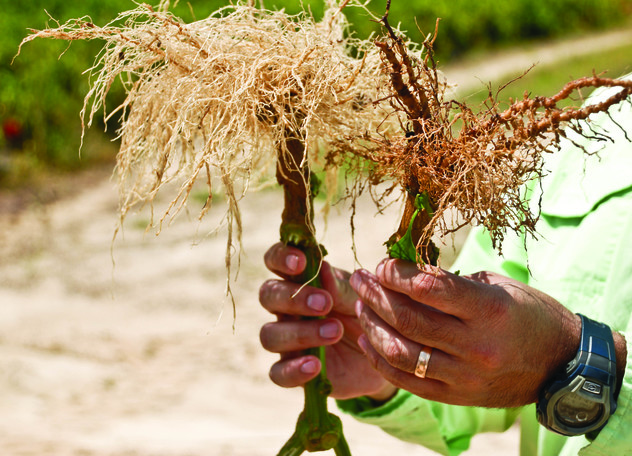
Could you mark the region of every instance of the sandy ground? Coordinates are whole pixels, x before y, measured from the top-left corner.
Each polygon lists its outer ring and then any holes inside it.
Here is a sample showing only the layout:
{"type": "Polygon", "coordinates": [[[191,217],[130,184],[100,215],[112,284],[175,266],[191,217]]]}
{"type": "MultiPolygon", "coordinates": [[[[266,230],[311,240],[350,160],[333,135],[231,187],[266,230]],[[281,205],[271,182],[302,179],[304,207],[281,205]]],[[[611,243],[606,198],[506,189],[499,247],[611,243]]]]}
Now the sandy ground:
{"type": "MultiPolygon", "coordinates": [[[[149,215],[143,212],[130,216],[111,253],[111,241],[116,219],[117,193],[107,178],[97,173],[74,182],[80,192],[51,204],[32,204],[18,213],[4,212],[0,217],[0,453],[4,455],[75,455],[79,456],[132,455],[171,455],[266,456],[275,454],[291,433],[302,404],[302,392],[273,386],[266,375],[270,364],[277,358],[259,347],[258,330],[271,317],[257,305],[258,284],[270,276],[261,263],[264,250],[277,239],[281,194],[275,190],[249,195],[244,201],[244,252],[238,277],[232,284],[238,309],[234,332],[231,303],[224,298],[225,281],[224,252],[225,235],[208,236],[217,221],[211,218],[201,224],[184,214],[157,237],[143,231],[149,215]]],[[[430,454],[424,449],[400,442],[379,431],[343,416],[348,439],[355,455],[430,454]]],[[[396,212],[376,218],[369,202],[363,201],[360,208],[358,258],[369,268],[384,255],[382,243],[396,225],[396,212]]],[[[348,268],[353,267],[347,210],[333,210],[323,241],[331,252],[330,261],[348,268]]],[[[482,436],[470,454],[511,454],[513,436],[482,436]]]]}

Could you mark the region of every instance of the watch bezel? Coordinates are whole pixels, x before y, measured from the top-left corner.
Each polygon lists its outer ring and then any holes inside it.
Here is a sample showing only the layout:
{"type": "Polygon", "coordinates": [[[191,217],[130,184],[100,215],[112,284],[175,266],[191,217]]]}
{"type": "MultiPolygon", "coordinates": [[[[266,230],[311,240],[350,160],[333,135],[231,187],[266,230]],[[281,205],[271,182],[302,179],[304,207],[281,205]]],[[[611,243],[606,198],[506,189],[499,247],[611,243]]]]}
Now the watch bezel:
{"type": "Polygon", "coordinates": [[[586,434],[600,429],[606,424],[612,413],[611,408],[610,394],[611,388],[606,385],[601,385],[603,388],[600,395],[591,396],[590,393],[584,391],[582,387],[587,381],[591,382],[593,381],[580,375],[572,379],[570,383],[565,383],[559,386],[557,391],[549,391],[549,398],[539,402],[546,409],[546,413],[538,415],[547,421],[539,421],[547,428],[563,435],[572,436],[586,434]],[[591,422],[585,426],[573,426],[566,424],[558,414],[556,408],[557,405],[562,398],[569,395],[580,395],[603,408],[600,418],[591,422]]]}
{"type": "Polygon", "coordinates": [[[595,433],[602,429],[616,409],[616,401],[614,394],[616,379],[616,359],[614,349],[614,342],[610,328],[606,325],[593,321],[578,313],[582,320],[582,329],[580,347],[574,359],[570,362],[562,373],[554,377],[541,391],[537,405],[537,417],[540,424],[557,433],[564,435],[571,436],[595,433]],[[556,406],[562,398],[568,395],[579,395],[583,398],[603,407],[600,418],[582,427],[571,426],[564,423],[557,413],[556,406]]]}

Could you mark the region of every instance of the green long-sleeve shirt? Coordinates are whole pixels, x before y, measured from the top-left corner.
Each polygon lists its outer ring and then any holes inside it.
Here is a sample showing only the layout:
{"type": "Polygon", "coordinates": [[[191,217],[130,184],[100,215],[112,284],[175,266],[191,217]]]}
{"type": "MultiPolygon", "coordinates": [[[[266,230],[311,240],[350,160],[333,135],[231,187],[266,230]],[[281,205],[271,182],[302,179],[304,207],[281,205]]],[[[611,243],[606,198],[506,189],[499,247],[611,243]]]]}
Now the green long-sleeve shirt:
{"type": "MultiPolygon", "coordinates": [[[[583,436],[568,438],[552,433],[537,423],[534,405],[508,410],[453,406],[425,400],[401,390],[390,402],[375,408],[364,398],[339,402],[340,408],[364,422],[374,424],[400,439],[421,444],[442,454],[455,455],[467,449],[472,436],[478,432],[504,431],[519,418],[521,430],[520,455],[555,456],[632,455],[632,284],[632,142],[632,105],[625,103],[610,110],[610,115],[599,115],[590,124],[595,131],[605,131],[612,140],[602,140],[573,137],[575,144],[582,143],[588,152],[600,152],[589,156],[569,140],[564,144],[561,151],[550,156],[546,166],[550,173],[534,188],[531,200],[536,206],[541,196],[541,217],[537,225],[537,238],[510,235],[504,242],[502,258],[493,250],[488,236],[482,229],[473,229],[454,267],[464,274],[485,270],[497,272],[521,281],[552,296],[572,311],[582,313],[622,333],[628,342],[628,357],[623,385],[618,398],[618,409],[592,444],[583,436]]],[[[591,99],[600,99],[606,94],[602,92],[591,99]]]]}

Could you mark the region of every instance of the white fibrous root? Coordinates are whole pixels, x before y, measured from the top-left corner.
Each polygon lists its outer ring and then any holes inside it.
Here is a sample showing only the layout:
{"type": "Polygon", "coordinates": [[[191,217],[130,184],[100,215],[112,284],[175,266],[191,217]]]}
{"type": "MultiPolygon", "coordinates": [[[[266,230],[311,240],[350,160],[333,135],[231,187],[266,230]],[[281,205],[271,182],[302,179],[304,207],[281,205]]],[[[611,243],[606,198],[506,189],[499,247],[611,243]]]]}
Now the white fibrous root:
{"type": "Polygon", "coordinates": [[[306,144],[305,160],[318,163],[320,150],[327,149],[329,143],[343,137],[365,138],[395,133],[394,123],[384,121],[388,115],[376,102],[388,84],[377,49],[371,42],[354,39],[345,33],[345,20],[339,8],[330,8],[320,23],[305,13],[295,16],[239,4],[221,9],[205,19],[185,24],[162,7],[155,9],[146,4],[122,14],[109,25],[99,27],[86,19],[70,21],[56,28],[37,31],[25,39],[23,43],[38,38],[73,40],[105,40],[105,45],[91,70],[92,82],[82,113],[86,126],[90,126],[95,115],[102,110],[106,121],[114,116],[121,116],[120,136],[121,142],[116,169],[121,195],[121,219],[137,204],[151,203],[166,182],[177,181],[179,189],[160,218],[158,226],[167,218],[174,216],[185,204],[195,182],[202,177],[208,184],[209,198],[199,216],[209,209],[213,192],[212,182],[220,182],[227,197],[229,230],[234,223],[239,238],[241,231],[238,203],[249,184],[261,173],[268,172],[288,138],[295,136],[306,144]],[[117,79],[122,81],[126,91],[125,102],[110,112],[106,112],[106,96],[117,79]]]}

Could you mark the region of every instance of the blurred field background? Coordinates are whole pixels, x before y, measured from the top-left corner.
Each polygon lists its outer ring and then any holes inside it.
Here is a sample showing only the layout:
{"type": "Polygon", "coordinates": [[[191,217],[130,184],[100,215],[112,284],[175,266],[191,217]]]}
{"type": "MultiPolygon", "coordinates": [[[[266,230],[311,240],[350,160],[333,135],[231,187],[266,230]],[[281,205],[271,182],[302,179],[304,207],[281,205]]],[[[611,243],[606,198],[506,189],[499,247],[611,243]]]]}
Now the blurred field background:
{"type": "MultiPolygon", "coordinates": [[[[116,133],[116,119],[112,121],[105,132],[103,123],[89,130],[80,157],[78,152],[81,126],[79,115],[90,78],[84,72],[92,63],[102,43],[94,42],[76,42],[36,41],[26,45],[21,55],[11,63],[20,42],[28,33],[28,29],[40,29],[73,18],[89,16],[93,22],[102,25],[114,20],[119,12],[136,7],[132,0],[86,0],[79,2],[56,0],[31,0],[24,2],[0,0],[0,123],[2,127],[0,138],[0,188],[36,187],[52,173],[66,173],[105,163],[111,164],[118,145],[110,141],[116,133]]],[[[398,23],[416,42],[421,42],[424,34],[434,31],[436,17],[441,17],[440,31],[435,47],[440,66],[448,66],[464,60],[476,58],[483,59],[489,54],[554,39],[572,39],[596,32],[630,26],[632,0],[514,0],[510,2],[460,0],[412,1],[393,0],[390,17],[392,23],[398,23]]],[[[531,77],[513,90],[521,95],[525,84],[538,93],[551,86],[556,87],[570,78],[606,69],[612,74],[622,73],[631,50],[628,44],[617,54],[599,53],[574,63],[572,70],[566,63],[539,76],[536,84],[531,77]]],[[[228,3],[220,0],[190,0],[179,2],[172,10],[185,21],[202,18],[228,3]]],[[[302,4],[317,17],[323,14],[323,1],[269,0],[261,3],[266,7],[274,9],[285,8],[288,13],[299,13],[302,4]]],[[[357,9],[349,9],[347,13],[353,33],[365,38],[379,30],[379,25],[371,21],[357,9]]],[[[383,13],[385,2],[372,0],[368,6],[377,14],[383,13]]],[[[115,87],[111,101],[113,107],[123,97],[122,89],[115,87]]],[[[480,91],[476,102],[484,98],[480,91]]]]}

